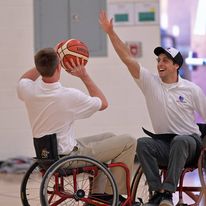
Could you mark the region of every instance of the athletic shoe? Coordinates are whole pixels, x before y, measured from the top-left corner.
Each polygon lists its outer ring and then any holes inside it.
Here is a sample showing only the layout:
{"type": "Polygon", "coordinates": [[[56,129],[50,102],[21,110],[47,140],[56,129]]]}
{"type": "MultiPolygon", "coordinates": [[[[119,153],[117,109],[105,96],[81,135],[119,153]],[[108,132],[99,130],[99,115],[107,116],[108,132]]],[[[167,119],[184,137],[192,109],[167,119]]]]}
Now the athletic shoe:
{"type": "Polygon", "coordinates": [[[152,197],[151,197],[147,203],[143,204],[143,206],[159,206],[160,202],[161,202],[163,193],[157,192],[156,191],[152,197]]]}
{"type": "Polygon", "coordinates": [[[172,193],[171,193],[167,191],[168,192],[164,192],[162,198],[161,202],[160,202],[159,206],[174,206],[172,198],[172,193]]]}

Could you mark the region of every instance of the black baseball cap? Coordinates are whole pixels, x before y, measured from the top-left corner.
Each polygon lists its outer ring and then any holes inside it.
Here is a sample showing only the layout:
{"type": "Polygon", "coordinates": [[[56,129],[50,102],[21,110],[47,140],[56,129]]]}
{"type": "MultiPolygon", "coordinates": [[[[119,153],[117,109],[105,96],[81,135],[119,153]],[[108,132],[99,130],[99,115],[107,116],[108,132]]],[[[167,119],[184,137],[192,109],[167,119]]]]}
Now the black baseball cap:
{"type": "Polygon", "coordinates": [[[179,51],[176,49],[172,47],[164,49],[165,48],[160,47],[156,47],[154,50],[155,55],[159,56],[159,55],[163,53],[164,54],[165,54],[177,64],[180,66],[178,67],[181,67],[183,63],[183,58],[180,52],[181,51],[179,51]]]}

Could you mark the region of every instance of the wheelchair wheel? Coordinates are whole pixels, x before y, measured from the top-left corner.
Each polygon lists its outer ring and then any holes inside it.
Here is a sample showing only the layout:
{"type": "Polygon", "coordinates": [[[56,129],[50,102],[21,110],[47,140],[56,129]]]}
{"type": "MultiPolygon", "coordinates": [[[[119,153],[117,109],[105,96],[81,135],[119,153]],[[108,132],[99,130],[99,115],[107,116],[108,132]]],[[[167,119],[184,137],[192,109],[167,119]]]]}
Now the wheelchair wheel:
{"type": "Polygon", "coordinates": [[[48,205],[70,205],[87,206],[102,205],[106,206],[109,205],[116,206],[118,201],[118,193],[116,184],[114,179],[111,173],[105,165],[92,158],[83,156],[68,156],[62,158],[51,166],[47,171],[44,176],[40,188],[40,196],[41,204],[45,206],[48,205]],[[110,190],[110,194],[105,194],[104,191],[106,184],[110,190]],[[100,186],[97,182],[101,183],[100,186]]]}
{"type": "Polygon", "coordinates": [[[140,200],[144,203],[148,201],[150,195],[149,191],[148,182],[147,184],[146,178],[142,170],[142,168],[139,163],[137,169],[133,178],[133,179],[131,187],[131,192],[132,202],[138,202],[140,200]]]}
{"type": "Polygon", "coordinates": [[[41,205],[40,203],[40,199],[39,194],[40,186],[42,179],[42,173],[38,163],[36,162],[34,162],[25,174],[22,181],[20,191],[21,194],[20,195],[22,203],[22,205],[27,206],[34,206],[41,205]]]}
{"type": "Polygon", "coordinates": [[[206,204],[206,148],[205,148],[203,149],[202,149],[198,162],[198,171],[200,180],[204,195],[205,202],[206,204]]]}

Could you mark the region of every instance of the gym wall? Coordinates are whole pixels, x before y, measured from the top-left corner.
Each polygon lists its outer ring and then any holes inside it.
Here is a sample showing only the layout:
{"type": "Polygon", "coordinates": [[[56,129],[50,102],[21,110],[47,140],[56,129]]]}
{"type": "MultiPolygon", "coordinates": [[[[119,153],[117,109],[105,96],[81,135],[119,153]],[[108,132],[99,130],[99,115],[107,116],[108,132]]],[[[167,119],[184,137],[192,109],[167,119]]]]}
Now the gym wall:
{"type": "MultiPolygon", "coordinates": [[[[18,80],[23,73],[34,66],[33,59],[34,52],[37,48],[35,40],[37,34],[34,15],[34,2],[31,0],[20,0],[16,1],[10,0],[5,1],[0,1],[0,26],[1,34],[0,43],[1,47],[0,52],[0,69],[1,73],[0,78],[0,137],[1,141],[0,148],[0,161],[10,157],[21,156],[33,156],[34,154],[32,135],[24,104],[17,98],[16,91],[16,85],[18,80]]],[[[104,92],[108,99],[110,105],[108,109],[97,113],[89,119],[81,120],[76,122],[76,133],[78,137],[109,131],[119,134],[124,133],[128,133],[137,138],[143,135],[141,128],[143,126],[151,130],[151,125],[143,96],[125,67],[114,51],[112,45],[103,33],[98,43],[98,34],[96,31],[91,38],[95,37],[95,45],[104,44],[102,52],[94,54],[89,60],[87,67],[88,72],[97,84],[104,92]]],[[[160,44],[160,33],[159,24],[145,25],[115,26],[115,30],[123,41],[136,42],[141,42],[142,48],[141,55],[137,60],[146,67],[155,72],[156,70],[155,57],[153,53],[153,48],[160,44]]],[[[80,80],[67,74],[68,73],[62,72],[61,82],[66,86],[78,88],[86,92],[86,89],[80,80]]],[[[120,3],[143,2],[136,0],[137,1],[126,0],[122,1],[116,0],[109,0],[105,2],[108,12],[111,5],[120,3]]],[[[98,14],[92,18],[97,24],[98,20],[98,14]]],[[[87,29],[86,22],[81,29],[82,32],[87,29]]],[[[91,11],[95,9],[97,4],[94,9],[92,3],[88,6],[91,11]]],[[[64,20],[59,19],[59,25],[64,20]]],[[[57,0],[50,0],[51,2],[55,1],[62,2],[57,0]]],[[[154,0],[148,2],[159,2],[154,0]]],[[[55,29],[59,32],[59,27],[55,29]]],[[[87,12],[88,17],[91,14],[87,12]]]]}

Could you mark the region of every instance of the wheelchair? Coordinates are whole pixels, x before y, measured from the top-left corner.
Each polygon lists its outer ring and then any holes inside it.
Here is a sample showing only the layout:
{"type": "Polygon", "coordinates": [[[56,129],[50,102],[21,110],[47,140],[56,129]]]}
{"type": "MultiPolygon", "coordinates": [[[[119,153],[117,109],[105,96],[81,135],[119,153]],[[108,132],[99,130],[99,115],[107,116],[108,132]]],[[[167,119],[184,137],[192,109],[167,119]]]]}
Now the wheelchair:
{"type": "MultiPolygon", "coordinates": [[[[174,196],[176,197],[175,205],[178,206],[205,206],[206,204],[206,124],[198,124],[200,130],[202,134],[201,137],[203,141],[203,146],[202,146],[200,154],[198,158],[198,161],[191,165],[186,165],[182,172],[181,173],[178,186],[176,192],[174,196]],[[184,181],[186,175],[190,175],[188,174],[197,174],[199,179],[195,183],[192,183],[192,185],[187,185],[189,184],[184,181]],[[184,198],[187,199],[187,202],[184,201],[184,198]]],[[[145,176],[142,170],[141,165],[138,165],[136,172],[134,176],[131,188],[132,193],[131,196],[133,196],[137,195],[142,198],[142,201],[145,202],[150,198],[152,194],[149,191],[149,187],[145,176]]],[[[166,176],[167,170],[167,169],[163,167],[160,167],[160,176],[163,181],[166,176]]],[[[191,179],[189,180],[190,184],[191,184],[191,179]]],[[[135,196],[134,199],[136,199],[135,196]]]]}
{"type": "Polygon", "coordinates": [[[50,205],[54,206],[59,205],[101,206],[106,206],[110,205],[115,206],[119,205],[126,206],[131,206],[133,205],[138,206],[142,204],[133,199],[137,196],[132,197],[130,185],[130,172],[126,165],[122,163],[102,163],[90,157],[83,156],[72,154],[68,156],[59,157],[57,150],[57,143],[55,134],[51,135],[47,135],[42,138],[34,139],[34,144],[37,157],[34,160],[34,162],[25,174],[22,181],[20,191],[22,204],[25,206],[43,205],[44,206],[50,205]],[[121,181],[126,181],[127,191],[127,197],[119,196],[116,183],[110,171],[112,167],[120,167],[125,171],[126,179],[121,181]],[[104,193],[105,183],[110,192],[109,194],[104,193]],[[99,188],[97,182],[101,180],[101,188],[99,188]],[[100,196],[99,190],[103,190],[100,196]]]}
{"type": "MultiPolygon", "coordinates": [[[[34,163],[25,174],[23,178],[20,191],[22,204],[25,206],[34,206],[41,205],[45,206],[50,205],[55,206],[60,205],[104,206],[141,206],[143,202],[147,202],[150,196],[148,184],[145,176],[139,163],[136,166],[136,171],[132,179],[132,183],[130,188],[130,173],[126,165],[122,163],[102,163],[90,157],[73,155],[62,157],[58,156],[56,139],[50,136],[49,139],[54,139],[55,142],[50,141],[48,150],[51,151],[52,155],[46,158],[42,158],[39,154],[39,150],[38,146],[34,144],[37,157],[34,161],[34,163]],[[127,196],[123,199],[119,196],[116,183],[110,171],[111,167],[119,167],[123,168],[126,174],[126,180],[127,192],[127,196]],[[96,180],[101,173],[102,187],[103,189],[105,180],[110,188],[111,192],[102,196],[95,192],[96,188],[96,180]]],[[[205,166],[206,156],[206,145],[202,149],[197,163],[184,168],[180,177],[179,184],[176,192],[178,196],[177,206],[202,206],[206,204],[200,205],[205,194],[206,196],[206,170],[205,166]],[[185,186],[184,181],[185,173],[198,171],[200,181],[197,186],[185,186]],[[190,202],[184,203],[184,195],[187,195],[191,200],[190,202]]],[[[202,137],[205,137],[206,133],[205,125],[199,125],[202,133],[202,137]]],[[[164,178],[166,174],[166,169],[161,167],[160,172],[161,177],[164,178]]],[[[41,141],[40,145],[44,145],[41,141]]],[[[44,150],[44,155],[47,154],[44,150]]]]}

